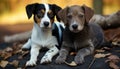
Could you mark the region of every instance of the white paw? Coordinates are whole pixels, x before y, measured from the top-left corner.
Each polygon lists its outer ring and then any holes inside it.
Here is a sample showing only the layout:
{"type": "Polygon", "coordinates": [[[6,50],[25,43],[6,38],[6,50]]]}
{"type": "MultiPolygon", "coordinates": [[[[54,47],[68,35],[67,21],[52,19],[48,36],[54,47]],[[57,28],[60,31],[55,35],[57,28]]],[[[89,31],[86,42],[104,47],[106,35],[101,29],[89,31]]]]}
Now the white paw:
{"type": "Polygon", "coordinates": [[[28,62],[27,60],[26,66],[35,66],[36,65],[36,61],[34,60],[29,60],[28,62]]]}
{"type": "Polygon", "coordinates": [[[22,49],[30,49],[28,45],[23,45],[22,49]]]}
{"type": "Polygon", "coordinates": [[[52,60],[50,56],[46,55],[41,59],[41,63],[40,61],[41,64],[46,63],[50,63],[52,60]]]}
{"type": "Polygon", "coordinates": [[[23,45],[22,49],[30,49],[31,45],[31,39],[30,39],[23,45]]]}

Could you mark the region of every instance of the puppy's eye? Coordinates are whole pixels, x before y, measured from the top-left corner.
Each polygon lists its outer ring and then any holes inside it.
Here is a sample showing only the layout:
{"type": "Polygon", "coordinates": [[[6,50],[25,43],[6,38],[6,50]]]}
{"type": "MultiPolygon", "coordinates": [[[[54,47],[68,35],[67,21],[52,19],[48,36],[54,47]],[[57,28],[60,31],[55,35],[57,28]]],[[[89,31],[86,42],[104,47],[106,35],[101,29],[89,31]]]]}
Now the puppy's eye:
{"type": "Polygon", "coordinates": [[[48,13],[49,18],[53,18],[54,16],[55,15],[51,12],[52,13],[48,13]]]}
{"type": "Polygon", "coordinates": [[[38,19],[39,18],[41,18],[45,15],[42,13],[41,13],[37,14],[38,19]]]}
{"type": "Polygon", "coordinates": [[[70,20],[72,17],[72,15],[67,15],[67,16],[70,20]]]}
{"type": "Polygon", "coordinates": [[[83,18],[83,15],[79,14],[78,16],[79,18],[83,18]]]}

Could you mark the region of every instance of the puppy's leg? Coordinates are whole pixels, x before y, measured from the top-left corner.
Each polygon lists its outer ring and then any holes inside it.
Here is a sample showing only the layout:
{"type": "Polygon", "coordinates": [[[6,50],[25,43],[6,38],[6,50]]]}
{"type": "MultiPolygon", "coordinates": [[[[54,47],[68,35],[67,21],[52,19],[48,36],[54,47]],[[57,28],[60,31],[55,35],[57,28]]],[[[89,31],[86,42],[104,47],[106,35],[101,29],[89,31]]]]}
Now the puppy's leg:
{"type": "Polygon", "coordinates": [[[67,49],[63,48],[62,48],[59,53],[59,55],[56,60],[56,63],[60,64],[65,62],[66,59],[69,52],[67,49]]]}
{"type": "Polygon", "coordinates": [[[82,64],[84,61],[84,57],[93,53],[94,49],[94,46],[92,42],[90,40],[89,42],[89,46],[85,48],[79,50],[76,56],[75,57],[74,61],[78,64],[82,64]]]}
{"type": "Polygon", "coordinates": [[[23,46],[22,48],[23,50],[26,49],[30,49],[31,45],[31,39],[29,39],[23,46]]]}
{"type": "Polygon", "coordinates": [[[43,63],[48,63],[52,61],[53,56],[55,56],[59,51],[57,47],[55,46],[51,47],[53,48],[49,48],[49,49],[46,53],[42,58],[40,63],[42,64],[43,63]]]}
{"type": "Polygon", "coordinates": [[[39,50],[41,49],[40,46],[32,45],[31,48],[30,55],[30,59],[31,60],[27,61],[26,66],[32,66],[36,65],[37,57],[39,54],[39,50]]]}

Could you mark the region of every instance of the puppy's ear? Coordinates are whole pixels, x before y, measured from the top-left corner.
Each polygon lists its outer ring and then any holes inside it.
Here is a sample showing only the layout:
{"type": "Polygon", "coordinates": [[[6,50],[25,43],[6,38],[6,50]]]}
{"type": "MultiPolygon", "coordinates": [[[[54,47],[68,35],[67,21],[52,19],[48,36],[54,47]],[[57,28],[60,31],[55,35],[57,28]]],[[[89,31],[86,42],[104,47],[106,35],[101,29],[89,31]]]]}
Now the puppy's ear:
{"type": "Polygon", "coordinates": [[[32,14],[34,14],[36,4],[37,6],[38,4],[39,3],[36,3],[32,4],[28,4],[26,7],[26,12],[29,20],[31,18],[32,14]]]}
{"type": "Polygon", "coordinates": [[[58,15],[65,25],[67,24],[67,15],[69,7],[67,7],[63,9],[58,12],[58,15]]]}
{"type": "Polygon", "coordinates": [[[91,8],[86,6],[87,5],[83,5],[82,7],[84,11],[85,18],[87,23],[89,23],[89,20],[93,17],[94,13],[94,12],[91,8]]]}
{"type": "Polygon", "coordinates": [[[58,13],[62,8],[58,6],[55,4],[51,5],[53,6],[56,17],[57,21],[61,22],[60,21],[60,18],[58,17],[58,13]]]}

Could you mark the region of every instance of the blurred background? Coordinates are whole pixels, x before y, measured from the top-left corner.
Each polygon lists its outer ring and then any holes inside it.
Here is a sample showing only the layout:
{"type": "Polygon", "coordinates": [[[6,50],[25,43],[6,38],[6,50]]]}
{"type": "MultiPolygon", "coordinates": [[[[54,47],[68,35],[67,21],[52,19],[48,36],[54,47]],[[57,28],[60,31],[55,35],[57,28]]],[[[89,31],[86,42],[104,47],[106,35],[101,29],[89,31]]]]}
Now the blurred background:
{"type": "Polygon", "coordinates": [[[120,10],[120,0],[0,0],[0,36],[4,35],[4,33],[7,33],[7,35],[11,34],[15,32],[16,33],[26,31],[31,29],[32,27],[32,23],[33,21],[32,17],[29,21],[28,19],[25,11],[25,7],[27,4],[36,3],[36,2],[41,3],[45,3],[56,4],[62,7],[63,8],[67,6],[74,5],[81,5],[85,4],[90,7],[93,8],[96,14],[100,14],[107,15],[115,12],[119,10],[120,10]]]}

